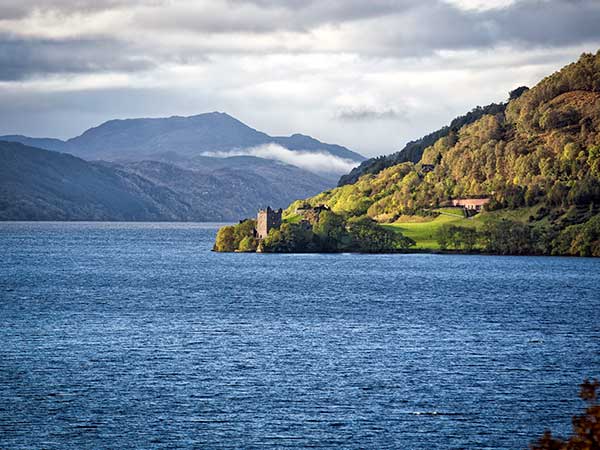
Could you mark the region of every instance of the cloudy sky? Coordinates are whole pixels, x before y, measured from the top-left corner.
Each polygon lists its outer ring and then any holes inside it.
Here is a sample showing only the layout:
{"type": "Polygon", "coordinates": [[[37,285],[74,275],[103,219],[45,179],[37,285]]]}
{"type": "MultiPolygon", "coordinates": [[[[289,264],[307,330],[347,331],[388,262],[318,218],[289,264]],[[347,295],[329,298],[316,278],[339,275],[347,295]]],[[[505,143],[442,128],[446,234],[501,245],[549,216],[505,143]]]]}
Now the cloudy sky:
{"type": "Polygon", "coordinates": [[[21,134],[67,138],[111,118],[189,115],[212,111],[225,111],[253,127],[277,136],[300,132],[370,155],[394,152],[406,142],[435,129],[477,105],[505,100],[508,90],[523,84],[530,85],[586,52],[600,49],[600,0],[150,0],[0,0],[0,134],[21,134]]]}

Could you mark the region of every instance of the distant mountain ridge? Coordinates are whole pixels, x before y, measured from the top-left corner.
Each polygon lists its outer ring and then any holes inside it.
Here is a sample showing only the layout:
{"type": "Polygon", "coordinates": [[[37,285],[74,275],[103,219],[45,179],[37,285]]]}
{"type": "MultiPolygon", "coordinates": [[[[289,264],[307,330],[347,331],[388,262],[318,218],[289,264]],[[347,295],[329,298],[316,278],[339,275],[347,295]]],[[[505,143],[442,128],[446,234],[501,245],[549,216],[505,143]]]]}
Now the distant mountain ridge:
{"type": "Polygon", "coordinates": [[[11,141],[46,149],[71,153],[89,160],[97,159],[116,160],[139,160],[170,152],[186,157],[198,156],[208,152],[226,152],[251,148],[273,143],[294,151],[322,152],[340,158],[356,162],[365,160],[363,156],[342,146],[324,143],[306,135],[296,134],[289,136],[271,136],[248,126],[228,114],[220,112],[212,112],[186,117],[119,119],[111,120],[89,129],[79,136],[64,141],[50,138],[33,138],[18,135],[0,136],[0,140],[11,141]]]}
{"type": "Polygon", "coordinates": [[[0,142],[0,220],[173,221],[233,221],[254,215],[257,209],[266,205],[283,206],[307,193],[313,194],[330,187],[332,182],[302,169],[275,161],[251,157],[213,158],[197,161],[198,170],[187,169],[177,165],[158,161],[114,162],[90,162],[69,154],[36,148],[13,142],[0,142]]]}
{"type": "Polygon", "coordinates": [[[342,146],[323,143],[309,136],[298,134],[274,137],[250,127],[226,113],[214,112],[187,117],[151,118],[111,120],[89,129],[79,136],[66,140],[11,135],[0,137],[0,156],[3,166],[0,173],[0,220],[114,220],[235,221],[255,214],[256,209],[266,206],[281,207],[298,198],[309,196],[333,187],[341,172],[363,160],[362,156],[342,146]]]}
{"type": "Polygon", "coordinates": [[[40,138],[30,137],[22,135],[5,135],[0,137],[0,141],[10,142],[14,142],[33,147],[40,148],[47,150],[63,152],[66,150],[66,141],[58,139],[52,138],[40,138]]]}

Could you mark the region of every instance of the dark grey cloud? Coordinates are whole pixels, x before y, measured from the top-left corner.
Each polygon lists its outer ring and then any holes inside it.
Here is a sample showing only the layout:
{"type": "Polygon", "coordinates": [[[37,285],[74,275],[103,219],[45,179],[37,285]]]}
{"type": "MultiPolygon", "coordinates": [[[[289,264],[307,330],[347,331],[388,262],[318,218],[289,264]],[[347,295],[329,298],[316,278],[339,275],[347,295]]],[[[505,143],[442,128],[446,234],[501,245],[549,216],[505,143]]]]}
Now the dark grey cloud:
{"type": "Polygon", "coordinates": [[[360,20],[405,12],[419,4],[417,0],[346,0],[329,1],[317,0],[290,0],[286,1],[272,0],[228,0],[229,4],[238,6],[250,4],[272,11],[287,11],[293,20],[286,26],[294,28],[317,26],[326,23],[331,23],[335,24],[350,21],[360,20]]]}
{"type": "MultiPolygon", "coordinates": [[[[106,46],[102,40],[127,41],[135,34],[140,41],[151,35],[158,44],[144,49],[142,59],[170,60],[196,62],[199,53],[208,54],[302,52],[347,52],[370,56],[416,57],[429,56],[443,50],[490,49],[505,45],[521,48],[532,47],[557,47],[600,41],[600,0],[520,0],[506,7],[486,10],[467,10],[442,0],[423,1],[419,0],[287,0],[222,0],[179,2],[160,0],[19,0],[5,0],[0,6],[0,15],[5,21],[12,17],[30,15],[37,11],[58,11],[66,17],[71,13],[83,14],[112,9],[118,10],[125,22],[120,29],[95,30],[100,47],[106,46]],[[297,47],[295,37],[283,38],[276,33],[287,31],[315,38],[315,30],[326,24],[341,35],[337,41],[313,40],[297,47]],[[243,34],[272,35],[270,41],[253,41],[243,34]],[[187,41],[173,42],[173,36],[186,31],[187,41]],[[213,40],[208,37],[221,34],[232,35],[230,39],[213,40]]],[[[140,58],[140,54],[133,56],[118,56],[118,64],[135,64],[140,58]]],[[[123,47],[121,51],[130,53],[142,48],[144,41],[123,47]]],[[[88,46],[73,46],[75,51],[88,52],[88,46]]],[[[29,52],[34,51],[34,44],[27,46],[29,52]]],[[[84,39],[94,40],[83,31],[84,39]]]]}
{"type": "Polygon", "coordinates": [[[600,39],[600,2],[596,0],[574,0],[550,1],[533,0],[515,4],[510,8],[498,10],[494,14],[490,12],[482,15],[483,21],[489,24],[489,35],[493,38],[517,44],[532,44],[548,46],[558,46],[575,44],[600,39]]]}
{"type": "Polygon", "coordinates": [[[575,44],[600,39],[600,0],[520,0],[505,7],[483,10],[467,10],[441,0],[422,1],[418,0],[334,0],[330,1],[314,0],[226,0],[227,8],[217,15],[203,14],[202,8],[191,13],[185,9],[164,8],[163,13],[155,15],[150,11],[139,18],[142,25],[168,29],[183,28],[198,32],[217,33],[245,32],[261,34],[280,31],[309,32],[322,25],[341,26],[365,21],[365,27],[357,30],[359,42],[348,42],[348,50],[371,54],[425,55],[436,51],[493,47],[500,45],[559,46],[575,44]],[[247,6],[253,6],[255,10],[248,10],[247,6]]]}
{"type": "Polygon", "coordinates": [[[190,8],[176,3],[161,9],[161,14],[157,14],[149,8],[137,15],[136,20],[141,26],[157,29],[187,30],[202,33],[250,33],[263,34],[283,31],[309,33],[316,27],[327,24],[335,26],[348,22],[400,13],[419,3],[414,0],[349,0],[339,1],[291,0],[286,2],[269,0],[222,0],[204,5],[196,4],[190,8]]]}
{"type": "Polygon", "coordinates": [[[413,56],[426,56],[441,50],[462,50],[491,48],[506,45],[521,49],[535,47],[558,47],[591,42],[600,42],[600,0],[522,0],[506,7],[487,10],[465,10],[444,2],[428,3],[410,9],[403,14],[390,16],[387,23],[388,27],[377,30],[366,30],[367,35],[359,45],[365,53],[373,52],[380,55],[413,56]]]}
{"type": "Polygon", "coordinates": [[[102,37],[98,38],[91,37],[78,39],[35,39],[17,38],[0,34],[0,80],[6,81],[15,80],[21,80],[32,76],[41,75],[72,73],[91,73],[111,71],[131,72],[147,70],[154,66],[154,62],[148,56],[132,53],[124,43],[102,37]]]}

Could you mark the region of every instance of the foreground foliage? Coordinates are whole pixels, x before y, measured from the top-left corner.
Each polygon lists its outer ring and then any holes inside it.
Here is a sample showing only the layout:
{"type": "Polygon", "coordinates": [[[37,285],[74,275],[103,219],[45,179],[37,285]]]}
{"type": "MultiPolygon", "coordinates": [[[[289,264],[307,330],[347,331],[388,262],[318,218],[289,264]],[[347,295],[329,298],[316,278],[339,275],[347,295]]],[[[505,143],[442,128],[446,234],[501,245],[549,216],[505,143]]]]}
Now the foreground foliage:
{"type": "Polygon", "coordinates": [[[598,390],[600,384],[597,380],[591,381],[585,380],[581,386],[579,397],[587,403],[587,407],[583,414],[574,416],[572,420],[573,426],[573,435],[566,440],[561,439],[553,436],[551,431],[546,431],[542,437],[534,443],[530,445],[531,450],[600,450],[600,405],[598,402],[598,390]]]}

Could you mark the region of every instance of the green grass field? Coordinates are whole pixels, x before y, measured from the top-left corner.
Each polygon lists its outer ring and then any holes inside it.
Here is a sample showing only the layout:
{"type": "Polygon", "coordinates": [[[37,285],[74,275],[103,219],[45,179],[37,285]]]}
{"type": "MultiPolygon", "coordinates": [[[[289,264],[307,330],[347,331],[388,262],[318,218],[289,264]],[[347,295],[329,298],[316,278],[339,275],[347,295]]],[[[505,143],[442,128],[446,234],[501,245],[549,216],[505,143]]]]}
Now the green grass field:
{"type": "MultiPolygon", "coordinates": [[[[537,212],[539,206],[527,207],[511,210],[504,209],[499,211],[485,212],[476,215],[469,219],[463,217],[462,208],[442,208],[435,211],[442,213],[432,221],[426,222],[398,222],[390,224],[381,224],[386,228],[400,232],[416,241],[415,249],[422,249],[439,250],[439,245],[437,241],[437,234],[440,227],[444,225],[453,225],[478,228],[482,227],[485,222],[492,221],[497,221],[503,219],[524,223],[529,223],[529,217],[537,212]]],[[[546,218],[542,221],[537,222],[537,224],[544,224],[548,219],[546,218]]]]}
{"type": "Polygon", "coordinates": [[[445,212],[432,221],[419,223],[401,223],[383,224],[382,226],[388,229],[401,232],[406,236],[416,241],[415,249],[428,249],[437,250],[440,248],[437,240],[437,233],[440,227],[444,225],[456,225],[464,227],[478,227],[482,223],[477,215],[471,219],[462,218],[462,210],[459,208],[445,208],[439,212],[445,212]]]}
{"type": "Polygon", "coordinates": [[[303,217],[298,214],[294,214],[288,216],[283,219],[283,222],[293,224],[301,223],[300,222],[302,218],[303,217]]]}

